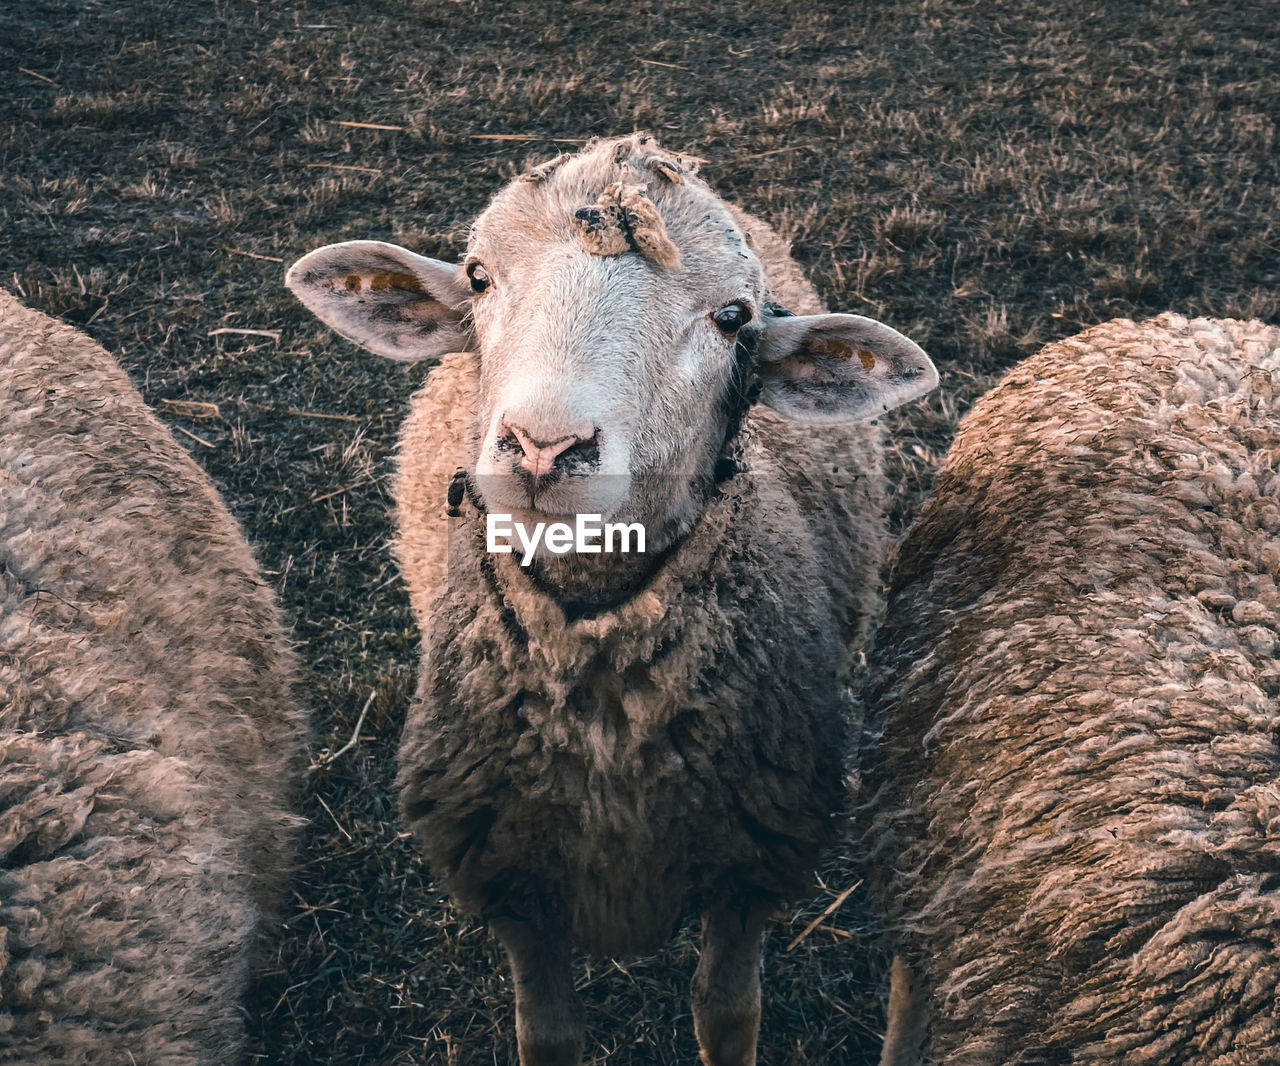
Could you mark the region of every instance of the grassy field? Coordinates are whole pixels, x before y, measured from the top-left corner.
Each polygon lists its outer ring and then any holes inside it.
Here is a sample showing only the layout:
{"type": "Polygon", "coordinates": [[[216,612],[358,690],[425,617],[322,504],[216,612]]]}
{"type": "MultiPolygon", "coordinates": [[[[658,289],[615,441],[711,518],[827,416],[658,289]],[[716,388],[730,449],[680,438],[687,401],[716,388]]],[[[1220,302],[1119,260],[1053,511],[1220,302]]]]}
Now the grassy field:
{"type": "MultiPolygon", "coordinates": [[[[480,925],[454,912],[417,860],[389,795],[397,737],[413,681],[417,634],[389,554],[387,472],[405,400],[427,372],[366,356],[316,324],[282,289],[283,266],[317,245],[358,236],[394,240],[431,256],[453,258],[473,214],[520,167],[595,136],[648,128],[669,146],[700,157],[714,186],[794,237],[796,255],[835,308],[880,317],[917,340],[941,367],[942,389],[892,420],[897,528],[910,518],[964,408],[1019,356],[1099,320],[1165,311],[1280,320],[1280,4],[1118,1],[1097,4],[940,0],[755,5],[717,0],[549,5],[506,1],[257,3],[250,0],[33,0],[0,5],[0,286],[86,330],[118,356],[242,519],[283,602],[306,662],[314,733],[302,858],[278,947],[250,1003],[257,1061],[272,1064],[508,1063],[513,1045],[510,991],[500,953],[480,925]],[[343,750],[367,707],[358,742],[343,750]]],[[[873,932],[855,891],[790,952],[787,944],[860,877],[850,859],[834,861],[773,934],[767,959],[763,1063],[874,1063],[881,1020],[873,932]]],[[[591,962],[581,973],[592,1061],[641,1066],[695,1059],[686,995],[697,949],[688,932],[652,959],[591,962]]]]}

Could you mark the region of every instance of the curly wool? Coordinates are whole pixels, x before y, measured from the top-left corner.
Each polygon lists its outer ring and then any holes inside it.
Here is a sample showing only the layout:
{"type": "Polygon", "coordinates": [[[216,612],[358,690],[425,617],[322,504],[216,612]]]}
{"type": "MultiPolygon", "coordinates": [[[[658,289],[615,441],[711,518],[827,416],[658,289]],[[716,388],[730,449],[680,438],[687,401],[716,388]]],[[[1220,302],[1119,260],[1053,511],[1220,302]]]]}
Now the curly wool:
{"type": "MultiPolygon", "coordinates": [[[[633,597],[609,610],[572,618],[527,578],[514,556],[485,554],[481,515],[445,519],[446,493],[454,469],[471,465],[478,435],[471,418],[476,378],[475,355],[447,356],[415,398],[399,448],[397,553],[424,636],[419,690],[407,720],[400,758],[401,808],[453,896],[476,913],[536,915],[547,904],[572,915],[574,939],[589,951],[610,956],[653,949],[690,910],[734,896],[779,901],[800,892],[834,829],[830,811],[843,805],[849,654],[878,608],[884,498],[879,427],[864,425],[806,430],[758,408],[747,418],[743,436],[744,471],[725,482],[691,531],[633,597]]],[[[766,268],[786,278],[778,297],[806,314],[822,305],[765,224],[736,212],[734,218],[754,233],[766,268]]]]}
{"type": "Polygon", "coordinates": [[[1280,329],[1252,323],[1166,316],[1141,324],[1116,320],[1054,345],[1020,365],[966,417],[934,490],[900,552],[873,664],[869,708],[884,734],[866,758],[866,840],[878,882],[872,894],[933,991],[932,1063],[1125,1064],[1129,1066],[1239,1066],[1280,1062],[1280,661],[1280,408],[1280,329]]]}
{"type": "Polygon", "coordinates": [[[0,293],[0,769],[0,1063],[218,1065],[238,1060],[244,1046],[243,997],[263,916],[278,902],[297,819],[288,810],[302,755],[303,716],[291,694],[295,661],[244,538],[204,475],[145,406],[121,369],[90,339],[0,293]]]}
{"type": "Polygon", "coordinates": [[[605,256],[619,255],[633,248],[646,258],[669,270],[679,269],[680,263],[679,251],[668,236],[662,216],[645,194],[646,186],[615,182],[602,191],[595,204],[575,212],[575,223],[581,231],[584,247],[593,254],[605,256]]]}

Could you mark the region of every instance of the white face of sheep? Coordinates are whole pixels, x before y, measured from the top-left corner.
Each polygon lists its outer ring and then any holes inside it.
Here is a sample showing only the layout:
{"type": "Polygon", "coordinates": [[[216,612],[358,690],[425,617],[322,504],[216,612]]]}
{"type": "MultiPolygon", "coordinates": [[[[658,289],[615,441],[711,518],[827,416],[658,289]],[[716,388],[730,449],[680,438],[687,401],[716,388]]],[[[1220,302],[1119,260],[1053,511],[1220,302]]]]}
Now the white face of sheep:
{"type": "Polygon", "coordinates": [[[934,387],[938,377],[929,359],[913,342],[878,322],[852,315],[785,316],[771,312],[761,265],[723,202],[703,187],[692,190],[694,211],[667,223],[672,237],[665,249],[631,247],[606,255],[583,243],[583,211],[542,219],[528,205],[536,192],[514,183],[478,218],[463,262],[449,265],[382,242],[357,241],[327,246],[302,257],[288,272],[288,286],[329,326],[372,351],[400,360],[424,359],[468,347],[479,352],[479,447],[473,474],[488,512],[512,512],[518,521],[561,519],[580,513],[647,524],[651,545],[659,529],[678,534],[695,515],[753,373],[761,380],[760,400],[789,418],[818,424],[869,419],[934,387]]]}

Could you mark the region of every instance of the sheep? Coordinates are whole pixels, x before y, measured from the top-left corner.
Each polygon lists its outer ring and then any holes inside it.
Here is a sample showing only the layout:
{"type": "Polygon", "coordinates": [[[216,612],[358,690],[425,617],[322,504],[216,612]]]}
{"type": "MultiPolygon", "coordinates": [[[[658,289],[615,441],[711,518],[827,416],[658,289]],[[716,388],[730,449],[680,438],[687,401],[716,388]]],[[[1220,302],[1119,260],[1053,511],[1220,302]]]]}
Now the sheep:
{"type": "Polygon", "coordinates": [[[936,485],[898,553],[884,620],[868,670],[867,713],[874,744],[865,754],[859,820],[875,883],[870,898],[898,941],[882,1063],[1216,1065],[1280,1063],[1280,659],[1280,412],[1272,396],[1280,378],[1280,329],[1255,322],[1192,320],[1170,314],[1139,324],[1117,319],[1050,346],[1017,367],[965,417],[936,485]]]}
{"type": "Polygon", "coordinates": [[[281,894],[289,845],[299,821],[288,808],[300,761],[304,717],[293,696],[294,656],[242,535],[207,478],[148,409],[112,357],[82,333],[30,309],[0,289],[0,793],[0,1061],[28,1066],[123,1063],[204,1066],[238,1061],[246,1043],[242,1005],[260,927],[281,894]]]}
{"type": "Polygon", "coordinates": [[[715,196],[688,162],[641,134],[601,142],[537,168],[501,190],[475,223],[461,264],[448,265],[381,242],[355,241],[317,249],[290,267],[286,283],[322,321],[371,350],[400,360],[444,356],[412,403],[399,446],[397,554],[423,634],[422,669],[400,749],[400,806],[435,871],[461,906],[483,917],[506,948],[514,975],[518,1053],[523,1066],[578,1064],[585,1040],[570,970],[574,946],[607,957],[655,949],[688,911],[702,914],[703,946],[693,988],[695,1032],[707,1066],[754,1063],[760,1012],[759,966],[767,915],[804,888],[844,799],[845,686],[852,645],[875,613],[884,536],[880,429],[866,420],[933,387],[937,374],[921,349],[888,327],[853,315],[828,315],[776,234],[715,196]],[[489,550],[486,519],[501,512],[528,523],[587,515],[644,527],[644,553],[558,553],[542,545],[526,568],[518,556],[489,550]]]}

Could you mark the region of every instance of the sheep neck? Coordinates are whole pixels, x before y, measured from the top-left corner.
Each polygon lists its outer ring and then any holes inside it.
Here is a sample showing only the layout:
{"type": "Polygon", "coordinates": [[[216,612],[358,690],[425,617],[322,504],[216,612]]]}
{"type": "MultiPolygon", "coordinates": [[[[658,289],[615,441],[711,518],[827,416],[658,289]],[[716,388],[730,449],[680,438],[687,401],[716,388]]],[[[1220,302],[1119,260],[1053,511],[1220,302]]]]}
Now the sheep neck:
{"type": "MultiPolygon", "coordinates": [[[[529,612],[522,608],[536,604],[540,613],[553,606],[552,615],[565,625],[619,611],[646,593],[655,593],[665,602],[678,595],[688,584],[701,582],[724,541],[723,529],[739,519],[751,488],[749,475],[741,474],[717,484],[707,481],[699,496],[703,502],[692,521],[672,521],[654,540],[654,549],[642,554],[569,555],[537,560],[528,568],[521,567],[513,556],[488,556],[493,565],[482,566],[493,589],[523,619],[529,612]]],[[[475,543],[483,552],[484,534],[482,512],[474,512],[475,543]]]]}

